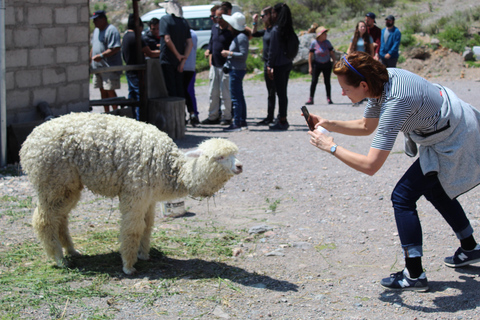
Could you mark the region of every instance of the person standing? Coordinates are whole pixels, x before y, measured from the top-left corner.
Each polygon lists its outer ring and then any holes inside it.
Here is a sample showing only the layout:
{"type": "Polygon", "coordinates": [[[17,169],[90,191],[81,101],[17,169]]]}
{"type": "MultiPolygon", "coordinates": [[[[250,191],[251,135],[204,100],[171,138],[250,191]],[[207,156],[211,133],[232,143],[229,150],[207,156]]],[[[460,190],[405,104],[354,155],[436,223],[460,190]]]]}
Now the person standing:
{"type": "Polygon", "coordinates": [[[374,52],[373,41],[372,37],[368,34],[366,25],[364,21],[359,21],[356,26],[353,37],[352,37],[347,53],[348,54],[355,51],[360,51],[365,52],[373,56],[374,56],[374,52]]]}
{"type": "Polygon", "coordinates": [[[373,44],[375,52],[374,55],[375,60],[379,60],[379,53],[381,42],[381,29],[375,24],[376,22],[376,16],[374,13],[370,12],[366,14],[365,19],[365,23],[367,27],[367,32],[369,33],[373,40],[373,44]]]}
{"type": "Polygon", "coordinates": [[[275,104],[276,98],[276,94],[274,82],[268,75],[267,68],[268,54],[270,45],[271,33],[272,28],[275,22],[273,21],[272,12],[273,8],[270,6],[264,8],[261,12],[261,18],[264,26],[264,30],[258,30],[258,14],[253,14],[253,22],[252,37],[263,37],[263,49],[264,71],[264,77],[267,90],[267,117],[260,121],[255,125],[268,125],[274,121],[275,104]]]}
{"type": "Polygon", "coordinates": [[[287,91],[289,76],[292,66],[293,58],[286,57],[287,36],[294,33],[291,12],[287,4],[283,3],[278,3],[273,8],[272,14],[276,22],[271,31],[270,45],[269,47],[267,65],[267,75],[273,80],[279,103],[279,116],[276,122],[268,127],[271,130],[288,130],[289,126],[287,119],[288,100],[287,91]]]}
{"type": "MultiPolygon", "coordinates": [[[[116,27],[108,23],[108,20],[105,11],[99,10],[94,13],[91,17],[95,26],[92,37],[91,43],[92,47],[90,51],[90,57],[92,69],[117,66],[121,66],[122,64],[120,35],[116,27]]],[[[98,88],[100,91],[102,99],[113,98],[117,97],[115,90],[120,88],[120,78],[121,72],[106,72],[93,75],[93,80],[94,88],[98,88]]],[[[109,105],[104,105],[105,114],[109,112],[109,105]]],[[[112,105],[113,110],[117,110],[117,105],[112,105]]]]}
{"type": "Polygon", "coordinates": [[[189,26],[187,22],[183,17],[183,13],[182,8],[178,1],[174,0],[169,0],[164,5],[166,14],[160,20],[160,29],[159,33],[161,38],[160,45],[160,61],[166,86],[169,96],[178,97],[184,97],[183,79],[183,70],[186,60],[190,53],[193,46],[189,26]]]}
{"type": "Polygon", "coordinates": [[[231,94],[232,104],[234,115],[234,120],[230,126],[223,130],[227,132],[240,131],[248,128],[246,120],[247,118],[247,108],[243,90],[243,79],[246,73],[246,61],[248,57],[249,39],[249,34],[245,29],[245,17],[241,12],[237,12],[232,15],[222,15],[223,19],[229,24],[229,28],[232,33],[234,38],[228,50],[224,50],[220,53],[225,57],[231,61],[231,69],[229,73],[230,77],[229,85],[231,94]]]}
{"type": "Polygon", "coordinates": [[[310,114],[316,127],[320,126],[330,131],[353,136],[365,136],[376,132],[370,148],[366,155],[356,153],[336,144],[332,136],[326,136],[317,130],[309,131],[310,143],[321,150],[328,152],[341,161],[356,170],[369,175],[374,175],[383,166],[393,147],[399,132],[410,135],[411,141],[419,145],[419,157],[410,167],[396,185],[391,196],[397,228],[405,259],[405,269],[381,280],[380,284],[387,289],[425,291],[429,289],[428,282],[422,263],[423,249],[422,230],[416,204],[422,195],[436,208],[453,230],[461,245],[454,254],[444,259],[444,263],[449,267],[459,267],[480,262],[480,248],[473,235],[474,231],[457,197],[480,184],[480,133],[480,111],[458,98],[451,90],[440,85],[431,83],[422,77],[405,70],[387,67],[364,52],[355,52],[342,58],[335,66],[334,72],[342,89],[342,94],[347,96],[354,103],[368,97],[368,102],[362,119],[345,121],[325,119],[319,116],[310,114]]]}
{"type": "Polygon", "coordinates": [[[387,67],[396,67],[399,55],[399,50],[401,38],[401,33],[398,28],[394,26],[395,21],[395,17],[392,15],[390,15],[385,19],[386,23],[386,28],[382,29],[381,40],[381,44],[379,54],[380,59],[383,64],[387,67]]]}
{"type": "Polygon", "coordinates": [[[223,72],[223,66],[226,62],[226,58],[222,56],[221,51],[228,50],[233,38],[233,34],[228,28],[228,23],[222,18],[223,14],[227,14],[228,10],[226,7],[222,6],[216,10],[215,16],[217,23],[212,29],[212,33],[209,44],[209,57],[210,61],[209,84],[209,91],[210,103],[208,117],[201,122],[201,124],[212,124],[230,125],[232,117],[232,106],[231,97],[229,89],[229,75],[223,72]],[[223,99],[224,107],[223,114],[221,114],[221,96],[223,99]]]}
{"type": "Polygon", "coordinates": [[[185,63],[184,70],[184,80],[183,84],[184,88],[185,101],[189,115],[189,120],[190,124],[194,127],[199,124],[198,113],[194,87],[195,85],[195,78],[196,58],[198,38],[194,30],[190,28],[191,37],[193,46],[191,51],[185,63]]]}
{"type": "Polygon", "coordinates": [[[160,45],[159,26],[159,19],[155,18],[152,18],[149,22],[149,30],[142,36],[142,40],[149,46],[150,50],[155,51],[160,49],[160,45]]]}
{"type": "MultiPolygon", "coordinates": [[[[137,51],[135,29],[135,23],[134,14],[130,14],[127,25],[127,30],[124,35],[121,50],[123,59],[126,65],[145,64],[145,56],[152,58],[158,58],[160,53],[159,49],[152,51],[148,45],[142,40],[141,43],[141,56],[138,58],[137,51]]],[[[140,79],[139,75],[144,73],[134,70],[132,71],[126,71],[126,77],[128,85],[128,98],[136,101],[140,101],[140,79]]],[[[133,109],[134,117],[139,121],[139,106],[133,109]]],[[[143,30],[143,24],[140,18],[139,24],[140,32],[143,30]]]]}
{"type": "Polygon", "coordinates": [[[319,77],[321,73],[323,73],[327,99],[327,104],[333,104],[331,97],[331,84],[330,80],[332,71],[332,67],[335,62],[335,52],[333,47],[329,40],[327,40],[327,33],[329,29],[322,26],[316,29],[316,39],[311,42],[308,63],[309,61],[309,72],[312,76],[309,100],[304,104],[311,105],[314,103],[314,97],[319,77]]]}

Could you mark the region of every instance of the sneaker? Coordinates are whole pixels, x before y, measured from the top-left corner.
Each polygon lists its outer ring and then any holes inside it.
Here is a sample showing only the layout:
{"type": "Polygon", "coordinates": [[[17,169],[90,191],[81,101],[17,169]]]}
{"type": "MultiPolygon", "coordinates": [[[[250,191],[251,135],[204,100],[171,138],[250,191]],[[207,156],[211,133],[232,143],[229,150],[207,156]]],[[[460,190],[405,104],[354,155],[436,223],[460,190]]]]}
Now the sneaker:
{"type": "Polygon", "coordinates": [[[205,118],[202,122],[201,120],[201,124],[206,124],[213,125],[220,124],[220,120],[219,119],[211,120],[208,118],[206,120],[205,118]]]}
{"type": "Polygon", "coordinates": [[[261,121],[256,123],[257,126],[268,126],[269,124],[274,122],[273,119],[266,118],[261,121]]]}
{"type": "Polygon", "coordinates": [[[328,105],[329,104],[333,104],[333,100],[332,102],[331,98],[327,98],[328,105]]]}
{"type": "Polygon", "coordinates": [[[197,115],[193,114],[191,115],[190,116],[190,124],[194,127],[195,127],[199,124],[200,124],[199,120],[197,115]]]}
{"type": "Polygon", "coordinates": [[[411,278],[407,269],[405,268],[404,270],[396,273],[391,274],[389,278],[385,278],[381,280],[380,284],[387,289],[398,290],[418,291],[423,292],[429,290],[428,281],[424,272],[417,278],[411,278]]]}
{"type": "Polygon", "coordinates": [[[240,127],[241,125],[242,130],[248,130],[248,125],[246,121],[242,121],[244,122],[241,122],[240,127]]]}
{"type": "Polygon", "coordinates": [[[478,245],[473,250],[469,251],[467,251],[461,248],[462,247],[458,248],[454,255],[450,257],[446,257],[444,260],[445,265],[455,268],[456,267],[460,267],[468,265],[475,263],[480,262],[480,244],[476,244],[478,245]]]}
{"type": "Polygon", "coordinates": [[[314,104],[312,96],[311,98],[310,96],[307,102],[305,102],[305,105],[313,105],[314,104]]]}
{"type": "Polygon", "coordinates": [[[242,127],[235,124],[232,124],[228,127],[223,129],[224,132],[237,132],[242,131],[242,127]]]}
{"type": "Polygon", "coordinates": [[[221,120],[220,123],[220,125],[230,125],[232,124],[232,120],[221,120]]]}
{"type": "Polygon", "coordinates": [[[289,126],[289,123],[287,122],[281,123],[283,122],[278,121],[273,125],[269,126],[269,129],[272,130],[283,131],[288,130],[289,126]]]}

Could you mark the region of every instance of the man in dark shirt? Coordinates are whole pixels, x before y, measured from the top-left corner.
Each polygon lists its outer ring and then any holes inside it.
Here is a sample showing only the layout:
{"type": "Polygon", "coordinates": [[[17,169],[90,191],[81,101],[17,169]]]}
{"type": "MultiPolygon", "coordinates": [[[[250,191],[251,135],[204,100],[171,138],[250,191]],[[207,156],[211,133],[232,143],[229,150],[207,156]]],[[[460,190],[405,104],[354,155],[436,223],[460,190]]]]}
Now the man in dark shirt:
{"type": "Polygon", "coordinates": [[[179,3],[176,0],[165,2],[165,9],[167,14],[160,19],[160,34],[161,38],[160,45],[160,61],[167,89],[169,96],[184,97],[183,80],[183,68],[187,58],[191,51],[193,46],[189,26],[187,22],[183,17],[183,11],[179,3]]]}
{"type": "Polygon", "coordinates": [[[159,19],[155,18],[152,18],[149,23],[149,30],[142,36],[142,40],[148,45],[151,50],[159,50],[160,45],[159,26],[159,19]]]}
{"type": "Polygon", "coordinates": [[[376,15],[374,13],[370,12],[366,14],[365,19],[365,23],[367,27],[367,32],[369,33],[373,40],[374,52],[374,58],[379,61],[379,53],[381,41],[381,29],[377,26],[375,24],[376,15]]]}
{"type": "Polygon", "coordinates": [[[229,75],[223,72],[223,66],[227,59],[221,55],[222,50],[228,50],[233,39],[233,35],[228,29],[228,23],[222,19],[222,14],[227,14],[228,10],[226,7],[221,7],[214,13],[218,23],[212,28],[212,33],[208,49],[210,54],[210,71],[209,75],[210,83],[209,93],[210,97],[209,115],[207,119],[203,120],[201,124],[218,124],[227,125],[231,124],[232,114],[232,108],[231,97],[229,89],[229,75]],[[221,104],[220,93],[223,100],[224,106],[223,115],[223,119],[220,119],[221,104]]]}

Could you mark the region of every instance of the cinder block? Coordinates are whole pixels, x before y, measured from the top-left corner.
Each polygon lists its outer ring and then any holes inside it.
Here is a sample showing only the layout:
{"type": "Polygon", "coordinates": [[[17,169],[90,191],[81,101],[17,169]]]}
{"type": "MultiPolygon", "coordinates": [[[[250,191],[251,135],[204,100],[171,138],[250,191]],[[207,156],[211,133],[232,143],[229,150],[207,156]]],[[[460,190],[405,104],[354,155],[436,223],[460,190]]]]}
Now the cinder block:
{"type": "Polygon", "coordinates": [[[22,29],[14,29],[13,34],[13,38],[14,46],[17,48],[27,48],[38,47],[39,41],[39,30],[35,28],[24,28],[22,29]]]}
{"type": "Polygon", "coordinates": [[[73,101],[79,99],[80,99],[81,95],[80,96],[81,90],[81,85],[76,83],[72,83],[58,88],[57,104],[58,103],[63,103],[73,101]]]}
{"type": "Polygon", "coordinates": [[[67,43],[71,44],[72,43],[82,43],[89,40],[89,29],[88,25],[84,25],[86,26],[71,26],[67,28],[67,43]]]}
{"type": "Polygon", "coordinates": [[[12,91],[7,91],[6,93],[7,115],[9,114],[9,111],[14,111],[18,108],[24,107],[30,105],[30,96],[29,91],[25,90],[14,90],[12,91]]]}
{"type": "Polygon", "coordinates": [[[68,47],[57,47],[56,52],[56,62],[59,63],[73,63],[78,61],[78,49],[79,48],[70,46],[68,47]]]}
{"type": "Polygon", "coordinates": [[[66,28],[64,27],[56,27],[52,28],[42,28],[41,31],[41,40],[43,44],[43,45],[48,46],[60,44],[65,44],[66,42],[66,28]]]}
{"type": "Polygon", "coordinates": [[[18,88],[28,88],[35,87],[41,85],[41,70],[20,70],[15,73],[15,82],[18,88]]]}
{"type": "Polygon", "coordinates": [[[53,84],[64,83],[66,80],[66,73],[64,68],[60,67],[50,67],[52,68],[43,69],[42,72],[43,85],[48,85],[53,84]]]}
{"type": "Polygon", "coordinates": [[[53,23],[53,15],[51,7],[45,6],[31,6],[33,7],[29,7],[27,12],[28,22],[31,25],[40,25],[38,24],[52,25],[53,23]]]}
{"type": "Polygon", "coordinates": [[[51,105],[55,104],[56,96],[56,88],[48,87],[43,87],[33,90],[33,105],[37,106],[40,102],[44,101],[50,104],[51,105]]]}
{"type": "Polygon", "coordinates": [[[5,82],[6,80],[6,90],[11,90],[15,88],[14,76],[14,72],[6,72],[6,77],[5,82]]]}
{"type": "Polygon", "coordinates": [[[39,49],[31,49],[29,52],[29,58],[30,66],[37,66],[54,65],[55,63],[54,49],[52,48],[43,48],[39,49]]]}
{"type": "Polygon", "coordinates": [[[8,69],[11,68],[22,67],[26,68],[28,65],[28,50],[26,49],[18,49],[16,50],[6,50],[5,57],[6,68],[8,69]]]}
{"type": "Polygon", "coordinates": [[[68,66],[67,69],[67,81],[70,82],[74,81],[83,80],[88,82],[89,80],[89,66],[87,65],[77,65],[75,66],[68,66]]]}
{"type": "Polygon", "coordinates": [[[78,23],[78,11],[77,7],[73,6],[69,6],[69,7],[62,8],[58,8],[54,10],[55,18],[55,23],[60,24],[69,24],[69,25],[78,23]]]}

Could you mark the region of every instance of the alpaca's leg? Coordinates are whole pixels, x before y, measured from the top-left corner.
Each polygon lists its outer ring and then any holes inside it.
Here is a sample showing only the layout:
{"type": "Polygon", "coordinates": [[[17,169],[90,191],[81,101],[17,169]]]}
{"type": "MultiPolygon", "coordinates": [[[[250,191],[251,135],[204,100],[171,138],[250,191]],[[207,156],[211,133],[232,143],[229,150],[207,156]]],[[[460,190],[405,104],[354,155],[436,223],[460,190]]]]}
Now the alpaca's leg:
{"type": "Polygon", "coordinates": [[[59,224],[59,239],[63,247],[66,251],[68,255],[74,256],[78,256],[81,254],[76,250],[75,250],[73,242],[69,232],[68,223],[68,216],[72,209],[74,209],[80,198],[81,194],[81,189],[71,193],[65,201],[65,206],[63,210],[58,212],[59,224]]]}
{"type": "Polygon", "coordinates": [[[56,261],[57,265],[61,267],[65,266],[65,263],[61,244],[58,237],[58,225],[56,220],[51,215],[51,213],[46,210],[39,201],[39,203],[33,214],[32,223],[34,229],[46,252],[48,257],[52,258],[56,261]]]}
{"type": "Polygon", "coordinates": [[[120,197],[120,205],[119,205],[122,216],[120,235],[121,246],[120,247],[120,251],[123,263],[123,271],[127,274],[133,274],[136,270],[133,266],[137,261],[137,256],[144,231],[146,227],[145,216],[146,208],[145,203],[145,199],[141,199],[135,203],[130,203],[131,199],[121,196],[120,197]]]}
{"type": "Polygon", "coordinates": [[[62,245],[66,248],[68,253],[76,253],[68,229],[68,213],[74,208],[80,197],[82,186],[78,184],[75,188],[69,189],[63,184],[61,188],[51,189],[46,188],[39,190],[38,197],[39,197],[38,204],[33,216],[33,226],[49,257],[54,258],[58,266],[66,266],[62,249],[62,245]]]}
{"type": "Polygon", "coordinates": [[[154,224],[155,204],[156,203],[154,203],[149,206],[148,207],[144,218],[146,227],[145,228],[143,235],[141,239],[140,246],[138,253],[138,258],[141,260],[148,260],[149,258],[150,244],[150,238],[152,230],[154,224]]]}

